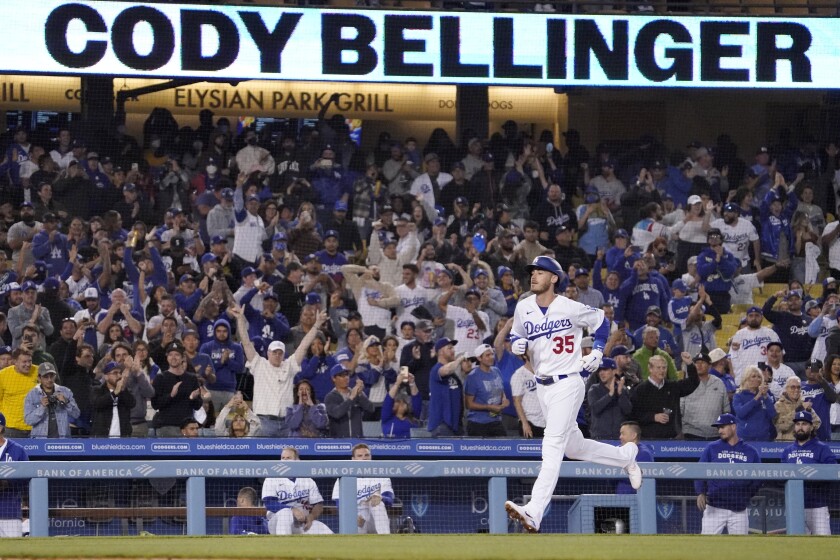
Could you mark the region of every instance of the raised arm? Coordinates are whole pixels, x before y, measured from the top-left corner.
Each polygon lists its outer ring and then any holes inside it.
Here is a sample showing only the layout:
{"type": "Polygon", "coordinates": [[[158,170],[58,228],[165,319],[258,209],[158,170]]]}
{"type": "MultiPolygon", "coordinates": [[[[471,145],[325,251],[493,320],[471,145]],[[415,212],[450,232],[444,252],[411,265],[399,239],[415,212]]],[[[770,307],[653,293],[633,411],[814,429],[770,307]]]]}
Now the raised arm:
{"type": "Polygon", "coordinates": [[[317,318],[314,326],[306,334],[299,345],[297,347],[292,357],[299,366],[302,364],[308,350],[323,325],[328,320],[328,315],[326,312],[322,311],[317,318]]]}

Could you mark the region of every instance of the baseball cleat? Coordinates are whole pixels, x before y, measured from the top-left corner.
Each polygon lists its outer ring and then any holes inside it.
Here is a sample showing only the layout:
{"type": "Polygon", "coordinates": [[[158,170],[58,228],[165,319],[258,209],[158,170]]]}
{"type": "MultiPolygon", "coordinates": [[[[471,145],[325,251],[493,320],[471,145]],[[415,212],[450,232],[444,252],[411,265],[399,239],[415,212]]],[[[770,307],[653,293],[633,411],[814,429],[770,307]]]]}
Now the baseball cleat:
{"type": "Polygon", "coordinates": [[[533,519],[531,515],[526,512],[523,507],[517,505],[510,501],[505,501],[505,508],[508,514],[509,518],[518,521],[528,533],[539,533],[539,528],[537,522],[533,519]]]}

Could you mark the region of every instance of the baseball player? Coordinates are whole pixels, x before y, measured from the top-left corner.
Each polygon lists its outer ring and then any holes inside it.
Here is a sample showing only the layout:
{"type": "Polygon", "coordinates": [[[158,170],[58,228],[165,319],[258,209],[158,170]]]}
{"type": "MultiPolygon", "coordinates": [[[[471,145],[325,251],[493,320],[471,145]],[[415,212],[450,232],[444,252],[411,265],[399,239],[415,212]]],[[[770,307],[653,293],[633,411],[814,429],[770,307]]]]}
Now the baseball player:
{"type": "MultiPolygon", "coordinates": [[[[266,478],[263,484],[262,493],[262,499],[267,511],[269,533],[276,535],[303,534],[332,534],[331,529],[317,519],[323,511],[323,499],[314,481],[310,478],[266,478]]],[[[299,455],[296,449],[292,447],[285,447],[281,454],[281,461],[299,461],[299,455]]]]}
{"type": "MultiPolygon", "coordinates": [[[[783,450],[782,457],[782,463],[807,464],[838,464],[837,458],[828,445],[818,440],[813,425],[813,416],[811,412],[803,410],[796,412],[794,419],[794,432],[795,442],[783,450]]],[[[805,519],[806,529],[810,534],[821,535],[831,535],[830,516],[828,506],[828,498],[830,494],[829,482],[805,482],[805,519]]]]}
{"type": "MultiPolygon", "coordinates": [[[[390,521],[385,507],[393,504],[394,494],[390,478],[358,478],[357,485],[358,520],[359,533],[366,534],[390,534],[390,521]]],[[[353,446],[351,460],[371,461],[371,450],[364,442],[353,446]]],[[[333,490],[332,498],[338,506],[340,486],[339,480],[336,480],[333,490]]]]}
{"type": "Polygon", "coordinates": [[[528,355],[534,371],[538,396],[546,421],[542,447],[542,463],[539,475],[533,487],[531,501],[523,507],[509,501],[504,504],[510,518],[518,520],[529,534],[538,532],[543,514],[553,495],[564,455],[569,458],[625,468],[635,490],[642,484],[642,473],[635,460],[639,448],[630,441],[620,448],[584,438],[575,420],[584,399],[585,387],[580,371],[594,373],[600,365],[610,328],[602,310],[592,308],[558,294],[564,292],[569,280],[557,261],[547,256],[538,256],[526,269],[530,276],[531,295],[517,304],[511,334],[512,352],[517,355],[528,355]],[[581,355],[582,328],[594,334],[593,350],[585,357],[581,355]]]}
{"type": "MultiPolygon", "coordinates": [[[[750,500],[762,483],[758,480],[724,480],[695,480],[695,490],[698,495],[697,506],[703,512],[702,527],[702,534],[721,534],[725,527],[730,535],[748,533],[749,525],[747,508],[750,500]]],[[[700,462],[713,463],[761,463],[757,450],[739,438],[737,434],[735,415],[722,413],[712,425],[717,428],[721,439],[710,443],[701,454],[700,462]]]]}

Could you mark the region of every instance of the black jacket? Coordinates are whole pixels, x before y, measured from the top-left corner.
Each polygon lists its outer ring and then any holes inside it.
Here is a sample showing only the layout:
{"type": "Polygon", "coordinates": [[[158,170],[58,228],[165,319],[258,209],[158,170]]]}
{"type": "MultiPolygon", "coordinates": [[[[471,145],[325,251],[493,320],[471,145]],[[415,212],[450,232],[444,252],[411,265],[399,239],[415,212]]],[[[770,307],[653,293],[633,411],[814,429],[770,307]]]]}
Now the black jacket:
{"type": "Polygon", "coordinates": [[[130,419],[130,413],[136,402],[132,394],[124,390],[114,396],[105,384],[93,389],[91,398],[93,413],[91,437],[108,437],[113,416],[113,405],[116,400],[120,426],[120,437],[130,437],[132,433],[132,427],[130,419]]]}
{"type": "Polygon", "coordinates": [[[648,380],[643,381],[633,391],[631,398],[632,406],[632,416],[640,425],[643,439],[671,439],[675,437],[679,430],[677,419],[680,409],[680,398],[690,395],[699,386],[699,380],[696,369],[692,364],[687,367],[688,376],[684,379],[677,381],[666,379],[661,390],[648,380]],[[654,418],[656,414],[662,413],[665,408],[672,410],[668,424],[662,424],[655,422],[654,418]]]}

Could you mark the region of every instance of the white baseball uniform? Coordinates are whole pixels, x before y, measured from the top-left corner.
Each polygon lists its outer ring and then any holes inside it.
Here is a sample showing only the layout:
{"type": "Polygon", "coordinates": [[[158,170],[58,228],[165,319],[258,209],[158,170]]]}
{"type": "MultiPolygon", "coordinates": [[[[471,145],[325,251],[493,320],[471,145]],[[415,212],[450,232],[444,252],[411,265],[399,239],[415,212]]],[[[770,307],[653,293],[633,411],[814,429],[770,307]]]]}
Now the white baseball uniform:
{"type": "Polygon", "coordinates": [[[736,383],[740,384],[741,377],[746,367],[766,361],[767,343],[780,341],[778,334],[771,329],[766,327],[755,329],[744,327],[736,332],[732,339],[730,351],[733,368],[733,373],[736,383]]]}
{"type": "MultiPolygon", "coordinates": [[[[358,515],[361,519],[358,533],[369,534],[390,534],[390,523],[384,500],[374,506],[370,505],[370,499],[374,496],[393,500],[393,490],[391,480],[387,478],[358,478],[357,483],[357,493],[358,515]]],[[[336,479],[333,490],[332,498],[335,502],[339,500],[340,484],[336,479]]]]}
{"type": "Polygon", "coordinates": [[[301,508],[309,512],[313,506],[323,502],[323,498],[312,478],[298,478],[294,480],[287,478],[266,478],[263,484],[262,493],[263,500],[272,496],[279,500],[281,509],[269,517],[269,534],[281,535],[296,534],[330,534],[334,533],[326,525],[317,520],[313,521],[309,529],[304,531],[304,523],[295,520],[292,510],[296,508],[301,508]]]}
{"type": "Polygon", "coordinates": [[[574,459],[618,467],[626,467],[633,463],[637,450],[635,445],[616,447],[584,438],[576,422],[577,414],[584,400],[585,386],[580,373],[582,356],[580,347],[583,327],[596,334],[595,348],[602,350],[609,331],[609,323],[604,320],[604,312],[558,295],[544,311],[536,303],[536,294],[518,302],[514,315],[512,337],[528,339],[528,353],[537,378],[544,379],[554,377],[554,382],[548,385],[538,383],[537,391],[546,424],[542,446],[542,463],[539,475],[533,487],[531,500],[523,509],[539,524],[554,492],[564,456],[574,459]]]}

